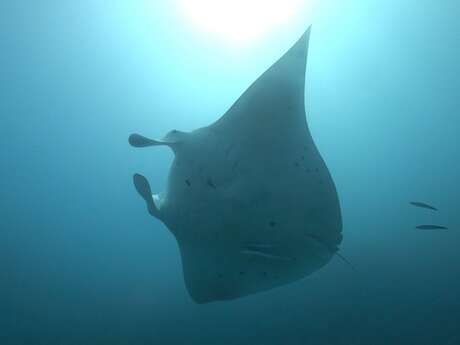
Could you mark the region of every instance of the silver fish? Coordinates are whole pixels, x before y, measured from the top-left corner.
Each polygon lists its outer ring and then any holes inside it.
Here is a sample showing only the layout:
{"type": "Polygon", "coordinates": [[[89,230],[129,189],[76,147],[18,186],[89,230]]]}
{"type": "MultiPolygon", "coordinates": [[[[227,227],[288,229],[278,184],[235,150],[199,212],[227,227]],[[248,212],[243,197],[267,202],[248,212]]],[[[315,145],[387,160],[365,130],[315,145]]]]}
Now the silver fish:
{"type": "Polygon", "coordinates": [[[417,229],[426,230],[447,230],[448,228],[443,226],[433,225],[420,225],[416,227],[417,229]]]}
{"type": "Polygon", "coordinates": [[[438,211],[438,209],[433,206],[430,205],[422,202],[416,202],[414,201],[409,203],[412,205],[421,208],[430,209],[428,210],[438,211]]]}

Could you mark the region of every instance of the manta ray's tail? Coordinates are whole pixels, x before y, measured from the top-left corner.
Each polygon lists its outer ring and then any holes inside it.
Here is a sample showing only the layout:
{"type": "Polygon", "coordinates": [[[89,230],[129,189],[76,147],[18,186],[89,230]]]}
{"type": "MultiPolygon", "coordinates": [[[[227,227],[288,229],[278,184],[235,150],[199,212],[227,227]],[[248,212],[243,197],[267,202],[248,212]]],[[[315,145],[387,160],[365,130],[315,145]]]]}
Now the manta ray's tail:
{"type": "Polygon", "coordinates": [[[339,258],[346,264],[350,266],[353,271],[355,272],[357,271],[354,265],[347,259],[341,254],[340,254],[337,250],[334,254],[339,258]]]}

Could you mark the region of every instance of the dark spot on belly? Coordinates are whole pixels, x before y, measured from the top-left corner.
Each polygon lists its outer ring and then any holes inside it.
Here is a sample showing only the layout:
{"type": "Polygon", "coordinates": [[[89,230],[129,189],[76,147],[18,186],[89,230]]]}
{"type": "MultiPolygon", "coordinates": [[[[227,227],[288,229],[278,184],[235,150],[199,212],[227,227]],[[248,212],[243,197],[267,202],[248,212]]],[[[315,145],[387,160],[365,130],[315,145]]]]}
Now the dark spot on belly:
{"type": "Polygon", "coordinates": [[[188,186],[189,186],[190,188],[191,184],[190,180],[186,179],[185,182],[187,185],[188,186]]]}
{"type": "Polygon", "coordinates": [[[276,222],[274,221],[270,221],[269,223],[270,227],[275,227],[276,226],[276,222]]]}
{"type": "Polygon", "coordinates": [[[212,188],[215,189],[216,189],[216,185],[215,185],[210,177],[208,177],[207,181],[207,185],[212,188]]]}
{"type": "Polygon", "coordinates": [[[296,161],[294,164],[294,166],[298,168],[300,166],[299,162],[296,161]]]}
{"type": "Polygon", "coordinates": [[[239,273],[241,276],[246,274],[244,273],[246,272],[241,271],[239,273]]]}

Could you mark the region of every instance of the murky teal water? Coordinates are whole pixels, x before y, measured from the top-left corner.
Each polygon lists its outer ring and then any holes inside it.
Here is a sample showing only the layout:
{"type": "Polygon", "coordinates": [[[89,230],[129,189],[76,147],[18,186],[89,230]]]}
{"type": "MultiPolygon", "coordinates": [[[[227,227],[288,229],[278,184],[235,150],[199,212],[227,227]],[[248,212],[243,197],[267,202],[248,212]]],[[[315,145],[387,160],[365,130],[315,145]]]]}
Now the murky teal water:
{"type": "Polygon", "coordinates": [[[456,1],[329,1],[313,20],[308,69],[309,124],[315,140],[334,177],[341,199],[344,221],[344,240],[341,251],[356,267],[356,273],[338,259],[301,282],[232,302],[196,306],[185,291],[179,254],[175,239],[163,225],[148,216],[131,183],[131,174],[138,171],[147,175],[156,191],[164,190],[172,154],[165,149],[135,151],[127,145],[127,136],[133,131],[159,138],[171,129],[190,130],[210,123],[222,115],[247,86],[291,46],[306,28],[300,17],[292,26],[281,28],[240,49],[196,32],[180,18],[169,1],[0,1],[0,345],[27,344],[40,345],[121,344],[291,345],[460,344],[460,220],[458,204],[460,108],[460,3],[456,1]],[[409,206],[411,200],[426,201],[439,207],[437,214],[409,206]],[[414,225],[429,223],[449,226],[449,231],[416,231],[414,225]]]}

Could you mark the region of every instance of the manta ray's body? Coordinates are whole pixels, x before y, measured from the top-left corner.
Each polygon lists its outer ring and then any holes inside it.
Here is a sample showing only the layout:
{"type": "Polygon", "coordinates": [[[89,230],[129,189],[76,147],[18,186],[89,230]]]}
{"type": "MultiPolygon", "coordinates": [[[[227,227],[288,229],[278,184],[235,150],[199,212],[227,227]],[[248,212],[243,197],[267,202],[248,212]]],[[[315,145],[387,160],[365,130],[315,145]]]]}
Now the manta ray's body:
{"type": "Polygon", "coordinates": [[[340,208],[335,186],[325,164],[314,143],[307,126],[304,100],[306,60],[309,31],[292,48],[248,89],[223,117],[213,124],[189,133],[172,131],[162,140],[152,140],[136,134],[130,136],[130,143],[137,147],[164,145],[171,147],[175,154],[166,192],[160,195],[152,195],[147,179],[140,175],[134,175],[135,186],[146,202],[150,213],[162,221],[176,237],[180,248],[186,285],[191,296],[198,303],[232,299],[276,287],[302,278],[325,265],[337,251],[342,238],[341,234],[342,226],[340,208]]]}

